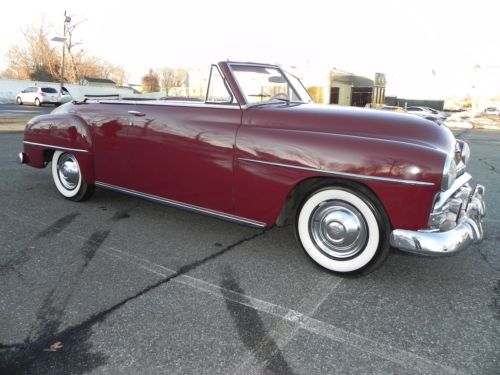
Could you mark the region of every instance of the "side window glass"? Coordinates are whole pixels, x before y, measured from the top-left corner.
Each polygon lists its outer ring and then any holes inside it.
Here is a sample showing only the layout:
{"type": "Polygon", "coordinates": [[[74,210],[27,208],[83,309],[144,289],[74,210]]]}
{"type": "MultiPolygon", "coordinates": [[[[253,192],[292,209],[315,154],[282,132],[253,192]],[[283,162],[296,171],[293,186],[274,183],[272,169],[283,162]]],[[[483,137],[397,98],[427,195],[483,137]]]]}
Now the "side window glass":
{"type": "Polygon", "coordinates": [[[206,101],[208,103],[229,104],[233,102],[233,97],[227,87],[216,65],[212,65],[210,75],[208,86],[206,101]]]}

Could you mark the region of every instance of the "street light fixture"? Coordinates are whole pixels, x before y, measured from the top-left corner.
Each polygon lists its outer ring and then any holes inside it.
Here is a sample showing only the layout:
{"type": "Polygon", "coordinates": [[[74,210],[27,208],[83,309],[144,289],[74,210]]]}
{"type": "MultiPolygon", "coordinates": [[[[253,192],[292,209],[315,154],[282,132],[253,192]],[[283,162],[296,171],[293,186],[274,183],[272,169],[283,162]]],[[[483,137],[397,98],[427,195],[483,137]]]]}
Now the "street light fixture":
{"type": "Polygon", "coordinates": [[[62,58],[61,70],[60,85],[60,92],[62,92],[64,83],[64,73],[65,59],[66,39],[67,41],[66,34],[68,25],[71,21],[71,17],[67,16],[66,11],[64,13],[64,22],[63,37],[53,37],[50,41],[61,42],[62,44],[63,49],[62,58]]]}
{"type": "Polygon", "coordinates": [[[63,37],[53,37],[51,40],[51,41],[60,42],[62,43],[63,52],[62,53],[62,62],[61,67],[60,88],[60,92],[62,92],[62,90],[64,82],[64,75],[65,55],[65,43],[67,38],[63,37]]]}

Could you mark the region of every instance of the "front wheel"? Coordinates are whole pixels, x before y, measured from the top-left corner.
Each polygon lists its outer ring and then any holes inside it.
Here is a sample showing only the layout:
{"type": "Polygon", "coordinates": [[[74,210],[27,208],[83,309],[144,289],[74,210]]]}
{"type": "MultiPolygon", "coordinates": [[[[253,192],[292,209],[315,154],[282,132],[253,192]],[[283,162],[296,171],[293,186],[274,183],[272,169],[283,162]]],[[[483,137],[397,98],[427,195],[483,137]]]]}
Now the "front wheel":
{"type": "Polygon", "coordinates": [[[16,101],[18,105],[23,105],[23,103],[21,97],[18,97],[17,96],[16,101]]]}
{"type": "Polygon", "coordinates": [[[371,199],[366,195],[352,189],[341,187],[327,187],[314,192],[305,200],[298,213],[296,223],[297,236],[304,250],[313,261],[326,269],[343,274],[356,273],[367,273],[373,270],[383,262],[390,251],[388,235],[390,227],[384,217],[371,199]]]}
{"type": "Polygon", "coordinates": [[[66,198],[73,201],[81,201],[90,197],[94,190],[94,185],[87,184],[83,179],[78,161],[73,154],[61,151],[55,151],[52,158],[52,174],[55,185],[58,191],[66,198]]]}

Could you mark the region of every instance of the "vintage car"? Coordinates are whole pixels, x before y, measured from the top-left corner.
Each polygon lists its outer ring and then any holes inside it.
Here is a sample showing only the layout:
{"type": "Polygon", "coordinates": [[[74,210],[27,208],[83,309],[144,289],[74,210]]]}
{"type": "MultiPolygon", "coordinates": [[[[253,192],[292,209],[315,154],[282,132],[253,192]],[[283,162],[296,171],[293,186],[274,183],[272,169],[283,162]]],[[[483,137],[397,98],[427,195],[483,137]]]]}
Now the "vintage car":
{"type": "Polygon", "coordinates": [[[418,117],[375,110],[315,105],[302,84],[295,76],[274,65],[232,62],[221,62],[211,66],[204,100],[110,101],[74,101],[57,108],[50,114],[35,117],[27,124],[24,135],[24,150],[18,156],[19,162],[41,169],[50,163],[56,189],[67,199],[78,201],[88,198],[96,187],[109,189],[173,206],[256,227],[294,224],[298,241],[310,258],[326,269],[342,274],[370,272],[385,260],[392,247],[423,255],[442,255],[455,253],[483,239],[482,218],[485,213],[484,186],[470,184],[471,175],[465,171],[470,152],[467,143],[456,140],[448,128],[418,117]]]}

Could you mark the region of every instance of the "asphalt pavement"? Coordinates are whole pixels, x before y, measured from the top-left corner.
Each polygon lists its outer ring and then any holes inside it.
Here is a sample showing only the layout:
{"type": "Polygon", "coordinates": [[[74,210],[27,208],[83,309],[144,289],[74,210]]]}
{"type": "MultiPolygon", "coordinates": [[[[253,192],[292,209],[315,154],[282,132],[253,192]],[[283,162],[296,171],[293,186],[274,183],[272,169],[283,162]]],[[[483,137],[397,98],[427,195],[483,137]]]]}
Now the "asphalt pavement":
{"type": "Polygon", "coordinates": [[[0,104],[0,132],[5,131],[22,131],[27,122],[32,118],[38,115],[50,113],[55,107],[52,105],[43,105],[39,107],[32,105],[3,104],[0,104]]]}
{"type": "Polygon", "coordinates": [[[418,257],[395,251],[378,271],[361,278],[340,278],[314,265],[295,243],[292,227],[259,230],[167,207],[99,188],[88,202],[74,203],[61,198],[52,183],[49,168],[39,170],[15,164],[15,155],[21,150],[22,133],[0,132],[0,374],[393,374],[500,374],[500,212],[500,131],[465,130],[458,135],[471,143],[472,157],[468,167],[476,181],[486,185],[485,241],[457,255],[443,258],[418,257]]]}
{"type": "Polygon", "coordinates": [[[54,105],[43,105],[39,107],[32,105],[3,104],[0,104],[0,117],[9,116],[20,116],[24,117],[29,116],[35,116],[37,115],[51,112],[55,107],[54,105]]]}

